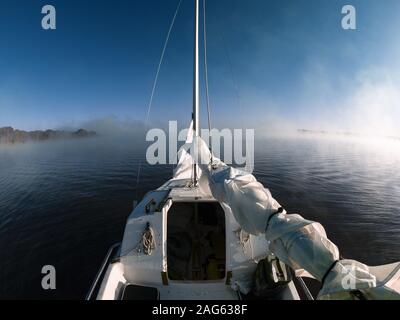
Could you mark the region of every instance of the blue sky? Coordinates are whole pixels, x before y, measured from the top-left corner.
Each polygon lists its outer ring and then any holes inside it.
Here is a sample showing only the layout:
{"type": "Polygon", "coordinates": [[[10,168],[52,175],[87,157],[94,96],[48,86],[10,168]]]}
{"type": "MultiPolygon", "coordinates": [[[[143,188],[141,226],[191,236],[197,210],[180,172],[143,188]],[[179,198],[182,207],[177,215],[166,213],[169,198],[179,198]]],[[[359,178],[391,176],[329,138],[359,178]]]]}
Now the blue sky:
{"type": "MultiPolygon", "coordinates": [[[[309,0],[305,1],[293,0],[208,0],[208,36],[210,95],[216,126],[243,126],[279,130],[286,126],[316,129],[362,131],[379,130],[386,134],[400,134],[397,124],[400,120],[399,101],[400,67],[399,58],[400,2],[395,0],[309,0]],[[346,31],[341,28],[341,7],[346,4],[353,4],[357,10],[357,30],[346,31]]],[[[22,129],[40,129],[82,125],[86,122],[111,116],[124,120],[144,120],[153,80],[165,37],[178,0],[116,0],[112,1],[72,0],[2,0],[0,4],[0,126],[10,125],[22,129]],[[41,7],[46,4],[53,4],[57,10],[57,31],[45,31],[41,29],[41,7]]],[[[192,59],[193,1],[183,0],[161,71],[150,120],[155,123],[170,120],[189,121],[192,99],[192,59]]],[[[204,126],[205,112],[202,104],[204,126]]]]}

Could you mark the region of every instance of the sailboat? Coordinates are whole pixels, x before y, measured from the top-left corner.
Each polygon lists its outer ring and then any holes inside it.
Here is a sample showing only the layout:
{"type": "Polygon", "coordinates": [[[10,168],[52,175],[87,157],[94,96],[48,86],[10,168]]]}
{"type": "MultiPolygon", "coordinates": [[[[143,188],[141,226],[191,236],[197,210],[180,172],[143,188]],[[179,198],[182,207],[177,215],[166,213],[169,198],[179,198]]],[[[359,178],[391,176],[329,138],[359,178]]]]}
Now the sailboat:
{"type": "MultiPolygon", "coordinates": [[[[179,152],[179,161],[172,178],[157,189],[146,194],[140,203],[135,206],[127,221],[122,242],[110,248],[88,293],[87,299],[110,300],[228,300],[262,299],[285,300],[314,299],[302,277],[318,278],[325,286],[325,297],[341,298],[338,277],[349,266],[354,267],[361,272],[362,277],[354,276],[354,289],[348,290],[350,298],[364,298],[368,288],[377,288],[382,297],[393,296],[400,290],[400,263],[370,269],[366,266],[351,260],[341,260],[336,246],[328,240],[322,226],[303,219],[297,215],[286,215],[286,211],[273,199],[270,208],[264,205],[263,210],[272,212],[266,223],[261,222],[259,227],[270,228],[268,237],[262,232],[247,232],[243,227],[243,221],[238,221],[238,212],[256,210],[252,201],[255,194],[257,199],[272,198],[269,192],[250,175],[241,175],[235,190],[230,195],[230,201],[217,198],[210,188],[212,176],[206,172],[207,168],[201,167],[189,151],[193,148],[204,156],[213,158],[199,134],[199,0],[195,0],[193,114],[186,142],[179,152]],[[279,258],[273,252],[279,252],[279,258]]],[[[217,159],[220,169],[226,170],[227,166],[217,159]]],[[[232,170],[224,177],[232,177],[232,170]]]]}
{"type": "MultiPolygon", "coordinates": [[[[143,299],[147,297],[153,299],[240,299],[240,291],[233,289],[231,281],[233,277],[249,282],[257,266],[257,258],[263,258],[266,254],[266,240],[262,237],[255,237],[247,235],[248,243],[243,241],[239,226],[229,208],[224,208],[212,195],[205,181],[199,177],[200,170],[183,147],[180,152],[179,161],[173,177],[158,189],[150,192],[136,206],[127,221],[122,243],[111,248],[88,294],[88,299],[112,300],[127,299],[143,299]]],[[[193,109],[193,120],[190,126],[186,146],[191,144],[194,138],[199,135],[199,0],[195,0],[195,29],[193,109]]],[[[299,299],[294,283],[289,282],[286,289],[280,293],[283,299],[299,299]]]]}

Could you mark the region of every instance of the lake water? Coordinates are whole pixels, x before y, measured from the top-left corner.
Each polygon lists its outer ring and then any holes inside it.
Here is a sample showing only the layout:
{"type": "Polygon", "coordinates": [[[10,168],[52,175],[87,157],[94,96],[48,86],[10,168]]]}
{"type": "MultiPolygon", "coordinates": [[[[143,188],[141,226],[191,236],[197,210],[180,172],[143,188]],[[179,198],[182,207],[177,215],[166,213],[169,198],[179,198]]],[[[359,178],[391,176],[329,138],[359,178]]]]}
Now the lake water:
{"type": "MultiPolygon", "coordinates": [[[[145,149],[137,144],[112,139],[94,138],[92,139],[50,142],[11,146],[0,146],[0,298],[73,299],[84,298],[110,245],[121,240],[126,219],[131,212],[133,199],[140,199],[148,191],[158,187],[171,177],[172,166],[143,167],[139,190],[135,190],[138,162],[144,157],[145,149]],[[57,291],[44,291],[41,287],[41,268],[45,265],[55,265],[57,272],[57,291]]],[[[368,143],[351,139],[338,140],[323,138],[299,137],[267,139],[256,141],[255,176],[269,188],[276,199],[291,213],[300,213],[306,218],[321,222],[327,230],[329,238],[338,245],[344,257],[356,259],[370,265],[390,263],[400,260],[400,141],[368,143]]]]}

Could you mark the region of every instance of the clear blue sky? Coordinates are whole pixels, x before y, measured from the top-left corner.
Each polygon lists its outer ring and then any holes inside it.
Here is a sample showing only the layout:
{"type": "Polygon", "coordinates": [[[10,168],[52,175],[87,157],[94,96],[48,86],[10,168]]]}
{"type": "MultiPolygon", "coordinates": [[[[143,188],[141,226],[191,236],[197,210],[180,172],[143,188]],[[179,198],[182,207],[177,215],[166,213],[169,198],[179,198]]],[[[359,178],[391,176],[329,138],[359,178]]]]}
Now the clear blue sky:
{"type": "MultiPolygon", "coordinates": [[[[398,104],[400,77],[400,0],[303,0],[213,0],[208,2],[208,28],[210,92],[214,119],[219,126],[244,125],[250,127],[271,126],[271,121],[301,127],[342,129],[361,128],[370,122],[373,129],[381,130],[382,124],[388,134],[395,133],[400,117],[398,104]],[[344,31],[341,27],[341,7],[346,4],[353,4],[357,10],[357,31],[344,31]]],[[[144,120],[154,76],[164,40],[178,0],[79,0],[1,0],[0,5],[0,126],[10,125],[21,129],[40,129],[79,124],[113,115],[121,119],[144,120]],[[41,7],[46,4],[53,4],[57,10],[57,31],[45,31],[41,29],[41,7]]],[[[186,122],[190,118],[192,95],[193,0],[183,0],[162,69],[151,115],[151,121],[181,120],[186,122]]]]}

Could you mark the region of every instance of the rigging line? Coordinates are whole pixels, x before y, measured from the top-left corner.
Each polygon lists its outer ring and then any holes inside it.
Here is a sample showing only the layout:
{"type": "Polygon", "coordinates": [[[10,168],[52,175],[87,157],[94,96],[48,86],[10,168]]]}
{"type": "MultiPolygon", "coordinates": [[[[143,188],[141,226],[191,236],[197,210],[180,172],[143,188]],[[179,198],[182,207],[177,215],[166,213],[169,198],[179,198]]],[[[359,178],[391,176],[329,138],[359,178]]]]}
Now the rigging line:
{"type": "Polygon", "coordinates": [[[211,131],[212,127],[211,118],[211,113],[209,95],[208,71],[207,54],[207,37],[206,16],[206,0],[203,0],[203,23],[204,31],[203,29],[204,45],[204,60],[205,78],[206,100],[208,118],[209,134],[209,146],[211,154],[211,163],[213,162],[212,141],[211,131]]]}
{"type": "MultiPolygon", "coordinates": [[[[150,114],[156,89],[161,68],[169,41],[175,22],[177,16],[180,8],[181,6],[182,0],[179,0],[176,10],[169,28],[160,59],[154,81],[150,98],[147,111],[145,122],[145,129],[147,128],[150,116],[150,114]]],[[[142,161],[143,160],[139,159],[138,169],[136,183],[136,192],[138,191],[138,187],[140,180],[142,161]]]]}
{"type": "Polygon", "coordinates": [[[240,97],[239,88],[237,82],[234,71],[233,72],[233,67],[231,59],[229,55],[228,48],[226,41],[226,40],[223,34],[221,34],[222,42],[223,40],[224,49],[228,64],[230,73],[231,75],[231,79],[233,83],[233,85],[236,97],[238,100],[239,105],[241,108],[240,97]]]}
{"type": "Polygon", "coordinates": [[[237,78],[234,72],[231,58],[229,54],[227,43],[223,31],[221,31],[221,36],[224,48],[225,54],[227,60],[230,73],[234,91],[237,99],[238,106],[242,115],[243,115],[243,108],[241,96],[238,83],[237,78]]]}
{"type": "Polygon", "coordinates": [[[158,80],[161,68],[166,50],[174,24],[182,2],[182,0],[180,0],[177,7],[168,32],[164,45],[160,59],[157,70],[153,85],[147,113],[146,119],[146,123],[149,121],[150,113],[152,106],[154,96],[157,85],[158,80]]]}
{"type": "MultiPolygon", "coordinates": [[[[242,129],[247,128],[248,122],[248,121],[247,117],[244,117],[244,109],[242,101],[242,99],[238,82],[236,75],[234,71],[232,62],[231,58],[229,54],[228,47],[223,31],[221,29],[221,37],[223,44],[226,57],[228,64],[232,82],[237,102],[241,116],[243,116],[242,125],[242,129]]],[[[247,169],[247,165],[246,163],[246,167],[247,169]]]]}

